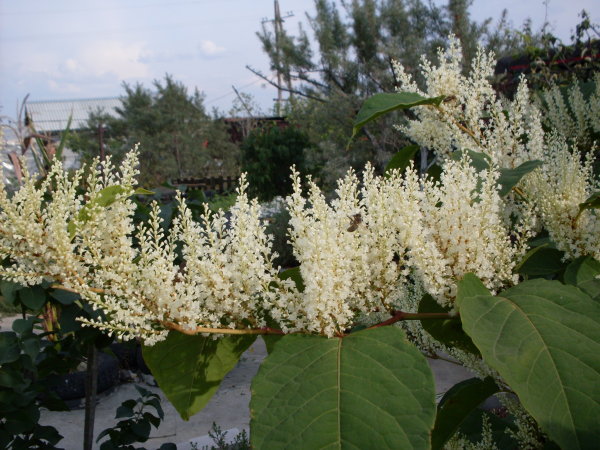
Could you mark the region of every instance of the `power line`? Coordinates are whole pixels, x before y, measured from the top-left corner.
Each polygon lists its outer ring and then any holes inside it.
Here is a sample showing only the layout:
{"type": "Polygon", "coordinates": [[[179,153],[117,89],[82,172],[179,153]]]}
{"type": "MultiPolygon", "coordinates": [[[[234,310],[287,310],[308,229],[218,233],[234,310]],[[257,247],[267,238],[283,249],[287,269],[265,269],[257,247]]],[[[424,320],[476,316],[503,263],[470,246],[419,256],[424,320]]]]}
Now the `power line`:
{"type": "MultiPolygon", "coordinates": [[[[235,93],[232,89],[226,93],[210,100],[205,102],[205,105],[216,102],[217,101],[229,96],[235,93]]],[[[257,83],[264,80],[259,79],[255,79],[255,80],[240,87],[240,89],[242,89],[248,87],[257,83]]]]}

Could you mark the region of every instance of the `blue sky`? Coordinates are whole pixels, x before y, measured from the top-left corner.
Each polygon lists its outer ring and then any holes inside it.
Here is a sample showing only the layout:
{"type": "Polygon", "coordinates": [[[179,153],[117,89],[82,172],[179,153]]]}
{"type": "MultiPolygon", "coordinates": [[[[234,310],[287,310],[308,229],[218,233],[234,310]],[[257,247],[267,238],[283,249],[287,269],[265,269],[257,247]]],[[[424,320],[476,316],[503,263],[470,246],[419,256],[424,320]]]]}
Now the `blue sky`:
{"type": "MultiPolygon", "coordinates": [[[[30,100],[52,100],[118,96],[123,94],[121,82],[150,84],[168,73],[192,89],[196,87],[206,95],[205,103],[208,108],[216,107],[227,112],[235,96],[230,86],[253,95],[267,113],[277,92],[246,69],[247,64],[268,74],[268,61],[255,34],[264,18],[273,17],[273,0],[0,0],[0,114],[15,117],[17,103],[30,93],[30,100]]],[[[546,11],[543,0],[513,0],[497,1],[475,0],[471,12],[476,19],[498,18],[503,8],[507,8],[513,24],[519,26],[526,17],[532,17],[536,29],[543,22],[546,11]]],[[[596,22],[600,22],[598,0],[549,0],[547,16],[557,35],[567,41],[582,9],[586,9],[596,22]]],[[[296,31],[299,19],[305,23],[305,12],[313,13],[313,0],[279,0],[282,13],[293,12],[294,16],[285,20],[286,29],[296,31]]]]}

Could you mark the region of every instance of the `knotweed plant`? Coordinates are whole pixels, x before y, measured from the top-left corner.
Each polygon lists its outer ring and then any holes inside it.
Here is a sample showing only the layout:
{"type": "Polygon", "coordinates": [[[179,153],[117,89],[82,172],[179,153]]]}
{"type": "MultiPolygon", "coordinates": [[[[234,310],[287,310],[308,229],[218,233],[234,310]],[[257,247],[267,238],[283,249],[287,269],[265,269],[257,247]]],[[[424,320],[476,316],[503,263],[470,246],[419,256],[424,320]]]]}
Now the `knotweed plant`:
{"type": "Polygon", "coordinates": [[[419,219],[412,224],[410,238],[405,245],[410,245],[409,262],[426,291],[444,305],[452,306],[457,294],[457,282],[467,273],[475,273],[492,292],[517,283],[519,278],[514,272],[514,267],[527,250],[526,239],[531,237],[530,223],[525,222],[511,230],[511,225],[506,218],[506,204],[498,191],[498,172],[492,169],[479,172],[472,166],[468,157],[464,156],[460,161],[447,161],[439,182],[428,179],[420,182],[415,172],[410,170],[406,178],[409,192],[420,193],[418,204],[413,209],[419,219]]]}
{"type": "Polygon", "coordinates": [[[524,80],[520,83],[514,100],[510,101],[498,97],[490,82],[495,66],[495,56],[479,48],[468,75],[462,74],[462,54],[459,41],[451,35],[447,49],[438,50],[438,66],[434,65],[423,56],[421,69],[426,85],[421,89],[398,61],[393,64],[398,84],[397,90],[414,92],[426,97],[445,96],[440,106],[416,108],[414,114],[418,117],[397,128],[421,146],[431,149],[443,161],[454,151],[467,149],[487,154],[498,168],[513,168],[526,161],[537,159],[542,155],[544,144],[544,135],[541,123],[541,115],[529,98],[529,91],[524,80]]]}
{"type": "Polygon", "coordinates": [[[558,249],[564,252],[569,259],[575,259],[581,256],[589,255],[600,261],[600,219],[596,209],[581,209],[581,205],[600,189],[600,182],[593,177],[593,151],[584,156],[576,149],[570,150],[562,137],[554,135],[549,139],[548,149],[544,158],[545,164],[525,179],[524,188],[527,196],[534,199],[541,222],[558,249]]]}
{"type": "MultiPolygon", "coordinates": [[[[144,342],[144,357],[168,397],[186,420],[205,405],[216,387],[258,335],[265,335],[269,353],[253,383],[251,437],[254,448],[390,448],[495,447],[497,421],[475,406],[499,391],[510,418],[509,447],[531,448],[556,445],[566,448],[593,448],[600,439],[600,305],[600,227],[598,219],[598,181],[594,181],[590,161],[568,147],[563,138],[543,135],[540,116],[523,81],[513,101],[498,98],[488,82],[494,57],[480,50],[468,77],[461,73],[459,45],[451,38],[449,50],[439,52],[440,64],[421,63],[427,88],[420,90],[397,64],[401,86],[425,96],[414,110],[417,118],[400,128],[416,143],[434,150],[443,168],[438,179],[419,173],[410,162],[378,176],[370,166],[361,174],[350,172],[338,182],[335,198],[330,202],[310,178],[305,183],[292,168],[293,193],[285,200],[290,217],[288,235],[300,267],[280,273],[257,201],[247,197],[245,176],[240,179],[236,201],[229,213],[206,211],[197,222],[180,194],[177,214],[168,230],[163,224],[159,205],[153,204],[148,222],[134,225],[137,150],[131,152],[117,171],[109,159],[69,175],[57,161],[43,180],[26,173],[22,187],[12,197],[0,186],[0,278],[25,285],[41,284],[78,293],[101,314],[84,322],[123,339],[137,338],[144,342]],[[433,377],[422,352],[470,368],[477,376],[448,391],[436,409],[433,377]],[[462,427],[471,419],[483,424],[481,436],[474,441],[462,427]],[[540,231],[548,232],[541,246],[530,240],[540,231]],[[405,321],[410,343],[400,328],[386,326],[405,321]],[[545,258],[558,253],[560,258],[548,264],[545,258]]],[[[2,334],[1,349],[11,346],[2,334]]]]}
{"type": "Polygon", "coordinates": [[[540,107],[544,116],[544,121],[548,128],[559,134],[571,143],[577,145],[580,149],[587,150],[591,149],[600,133],[600,73],[596,73],[591,82],[595,87],[586,98],[583,93],[580,85],[576,82],[565,88],[555,85],[545,90],[540,93],[540,107]]]}

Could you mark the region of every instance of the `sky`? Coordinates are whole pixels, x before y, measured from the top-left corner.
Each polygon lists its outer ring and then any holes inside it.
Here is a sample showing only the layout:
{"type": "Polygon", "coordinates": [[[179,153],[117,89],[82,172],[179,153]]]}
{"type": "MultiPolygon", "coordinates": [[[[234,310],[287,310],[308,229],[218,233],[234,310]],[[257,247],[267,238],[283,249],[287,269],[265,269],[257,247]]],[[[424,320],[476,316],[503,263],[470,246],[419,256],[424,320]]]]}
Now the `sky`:
{"type": "MultiPolygon", "coordinates": [[[[196,88],[205,94],[205,104],[208,109],[217,108],[226,114],[236,96],[231,86],[252,95],[265,113],[270,113],[277,90],[245,69],[248,65],[270,76],[268,60],[256,35],[262,21],[273,17],[273,0],[0,0],[0,114],[15,118],[18,104],[29,93],[29,101],[111,97],[123,96],[122,82],[133,84],[138,82],[150,87],[153,80],[162,79],[168,73],[192,90],[196,88]]],[[[534,29],[540,28],[546,16],[556,35],[568,42],[571,31],[578,22],[578,13],[583,9],[588,10],[594,22],[600,22],[600,2],[596,0],[550,0],[546,8],[544,0],[509,0],[499,1],[475,0],[470,11],[473,18],[480,21],[488,17],[496,20],[506,7],[513,25],[518,26],[529,16],[533,21],[534,29]]],[[[314,12],[312,0],[279,0],[281,15],[286,16],[284,28],[295,33],[301,20],[306,25],[306,13],[314,12]]]]}

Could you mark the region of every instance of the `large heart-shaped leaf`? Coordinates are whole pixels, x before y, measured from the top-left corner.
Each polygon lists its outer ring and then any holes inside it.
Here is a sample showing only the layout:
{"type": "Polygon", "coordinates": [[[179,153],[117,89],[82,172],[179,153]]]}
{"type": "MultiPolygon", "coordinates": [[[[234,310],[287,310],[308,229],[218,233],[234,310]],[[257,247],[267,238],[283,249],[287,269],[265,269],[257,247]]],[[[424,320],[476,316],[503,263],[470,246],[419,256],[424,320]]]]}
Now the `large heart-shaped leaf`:
{"type": "Polygon", "coordinates": [[[17,299],[17,292],[25,287],[24,286],[10,281],[2,280],[0,283],[0,292],[4,298],[4,300],[10,304],[10,305],[14,305],[17,299]]]}
{"type": "Polygon", "coordinates": [[[515,272],[530,277],[536,277],[554,275],[563,270],[567,265],[563,262],[564,252],[551,247],[547,244],[530,249],[524,256],[520,263],[515,268],[515,272]]]}
{"type": "Polygon", "coordinates": [[[381,327],[353,333],[343,338],[328,338],[305,335],[288,335],[279,341],[262,365],[252,384],[251,415],[251,441],[254,448],[266,449],[321,448],[375,448],[379,449],[428,448],[435,414],[434,385],[431,371],[423,355],[405,339],[404,333],[398,327],[381,327]]]}
{"type": "Polygon", "coordinates": [[[600,300],[600,279],[597,277],[600,276],[600,262],[594,259],[590,256],[585,256],[577,259],[567,266],[564,275],[564,282],[578,287],[596,300],[600,300]]]}
{"type": "Polygon", "coordinates": [[[399,93],[378,93],[365,100],[354,121],[353,132],[351,139],[355,137],[362,127],[369,122],[374,120],[382,115],[396,110],[407,109],[417,106],[428,105],[438,105],[444,100],[445,96],[430,98],[424,97],[416,93],[405,92],[399,93]]]}
{"type": "Polygon", "coordinates": [[[432,450],[442,449],[447,440],[451,438],[466,418],[483,402],[489,397],[500,390],[493,379],[489,377],[483,380],[476,378],[465,380],[455,385],[446,392],[438,405],[435,425],[432,434],[432,450]]]}
{"type": "Polygon", "coordinates": [[[524,282],[504,292],[500,296],[480,295],[461,298],[459,304],[463,327],[480,350],[486,362],[498,371],[516,393],[524,406],[533,416],[552,440],[565,449],[595,448],[600,440],[600,305],[578,288],[555,281],[537,279],[524,282]]]}
{"type": "Polygon", "coordinates": [[[0,332],[0,364],[4,364],[9,363],[16,361],[19,357],[21,353],[18,339],[16,334],[12,332],[0,332]]]}
{"type": "MultiPolygon", "coordinates": [[[[449,347],[456,347],[473,354],[480,356],[479,352],[468,335],[463,331],[460,319],[457,314],[456,317],[449,319],[421,319],[421,324],[424,330],[437,340],[449,347]]],[[[440,306],[431,295],[425,294],[420,301],[418,309],[418,313],[448,313],[451,309],[440,306]]]]}
{"type": "Polygon", "coordinates": [[[35,311],[40,309],[46,301],[46,293],[44,289],[40,286],[31,286],[23,288],[19,292],[19,297],[22,303],[28,308],[35,311]]]}
{"type": "Polygon", "coordinates": [[[187,420],[205,406],[218,388],[224,376],[235,367],[241,355],[255,340],[256,336],[249,335],[233,336],[229,335],[216,340],[211,337],[204,337],[200,335],[191,336],[177,332],[171,331],[165,340],[158,343],[153,346],[143,346],[143,353],[144,360],[150,369],[158,384],[183,419],[187,420]]]}

